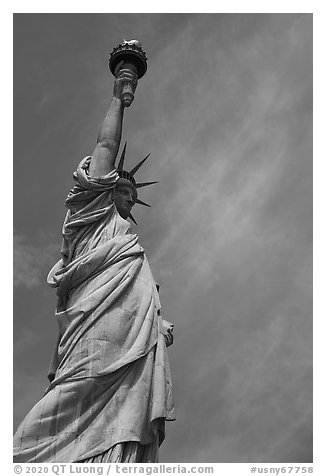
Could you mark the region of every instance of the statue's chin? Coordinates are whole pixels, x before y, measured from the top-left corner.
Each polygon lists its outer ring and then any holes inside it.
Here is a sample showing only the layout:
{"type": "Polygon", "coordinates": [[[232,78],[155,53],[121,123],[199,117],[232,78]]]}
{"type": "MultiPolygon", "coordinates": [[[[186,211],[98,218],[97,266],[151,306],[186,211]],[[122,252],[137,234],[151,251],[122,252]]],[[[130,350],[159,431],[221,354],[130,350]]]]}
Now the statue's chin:
{"type": "Polygon", "coordinates": [[[128,211],[127,209],[117,208],[119,214],[122,218],[127,219],[128,217],[130,212],[128,208],[128,211]]]}

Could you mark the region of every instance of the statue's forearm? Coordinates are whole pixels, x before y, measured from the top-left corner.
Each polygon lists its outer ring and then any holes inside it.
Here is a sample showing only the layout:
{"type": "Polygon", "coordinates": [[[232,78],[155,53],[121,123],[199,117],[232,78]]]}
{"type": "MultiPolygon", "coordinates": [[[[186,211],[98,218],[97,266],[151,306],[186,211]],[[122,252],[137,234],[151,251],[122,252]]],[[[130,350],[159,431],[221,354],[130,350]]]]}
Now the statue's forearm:
{"type": "Polygon", "coordinates": [[[137,75],[136,68],[131,65],[128,67],[121,67],[118,72],[114,84],[113,97],[99,133],[97,143],[93,153],[89,171],[92,176],[101,176],[110,172],[113,168],[120,144],[122,131],[123,114],[126,100],[129,96],[126,99],[124,89],[131,90],[134,94],[137,84],[137,75]]]}
{"type": "Polygon", "coordinates": [[[115,160],[117,155],[121,139],[124,106],[119,98],[115,96],[113,96],[108,110],[101,127],[99,133],[96,146],[93,153],[89,171],[91,176],[99,176],[107,174],[111,170],[113,169],[115,160]]]}
{"type": "Polygon", "coordinates": [[[121,139],[122,126],[123,116],[123,108],[121,100],[113,95],[110,105],[99,132],[98,138],[97,142],[105,146],[108,143],[119,144],[121,139]]]}

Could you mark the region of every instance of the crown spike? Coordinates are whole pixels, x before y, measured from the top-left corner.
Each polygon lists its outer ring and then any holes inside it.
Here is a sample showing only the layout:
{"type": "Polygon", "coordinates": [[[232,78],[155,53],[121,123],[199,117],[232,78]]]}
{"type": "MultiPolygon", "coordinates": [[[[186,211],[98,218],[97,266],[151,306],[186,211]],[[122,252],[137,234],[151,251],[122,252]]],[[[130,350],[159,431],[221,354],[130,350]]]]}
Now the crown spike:
{"type": "Polygon", "coordinates": [[[144,202],[137,198],[135,203],[137,203],[148,207],[152,207],[150,205],[144,202]]]}
{"type": "Polygon", "coordinates": [[[154,182],[138,183],[136,184],[136,188],[139,188],[151,185],[159,182],[157,181],[152,181],[154,182]]]}
{"type": "Polygon", "coordinates": [[[118,166],[118,170],[123,170],[123,168],[125,157],[127,143],[126,141],[123,149],[123,150],[121,154],[120,160],[118,166]]]}
{"type": "Polygon", "coordinates": [[[137,225],[138,225],[136,221],[132,215],[130,211],[129,214],[129,218],[137,225]]]}
{"type": "Polygon", "coordinates": [[[139,169],[147,159],[150,155],[149,153],[145,158],[140,161],[129,173],[133,176],[139,169]]]}

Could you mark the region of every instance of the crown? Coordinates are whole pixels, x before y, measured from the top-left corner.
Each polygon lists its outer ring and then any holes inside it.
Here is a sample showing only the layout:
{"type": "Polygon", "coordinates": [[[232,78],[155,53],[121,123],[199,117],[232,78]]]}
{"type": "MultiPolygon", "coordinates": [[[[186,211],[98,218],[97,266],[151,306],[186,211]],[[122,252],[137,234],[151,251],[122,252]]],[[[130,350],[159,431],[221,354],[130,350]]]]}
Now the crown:
{"type": "MultiPolygon", "coordinates": [[[[158,183],[157,181],[138,183],[136,183],[134,176],[140,168],[150,155],[149,154],[143,159],[129,172],[123,169],[125,157],[127,143],[126,141],[123,150],[120,157],[118,165],[116,169],[119,176],[121,178],[129,181],[136,189],[158,183]]],[[[150,205],[144,202],[137,198],[135,202],[141,205],[145,206],[150,207],[150,205]]],[[[134,218],[130,211],[129,215],[130,219],[137,225],[137,223],[134,218]]]]}

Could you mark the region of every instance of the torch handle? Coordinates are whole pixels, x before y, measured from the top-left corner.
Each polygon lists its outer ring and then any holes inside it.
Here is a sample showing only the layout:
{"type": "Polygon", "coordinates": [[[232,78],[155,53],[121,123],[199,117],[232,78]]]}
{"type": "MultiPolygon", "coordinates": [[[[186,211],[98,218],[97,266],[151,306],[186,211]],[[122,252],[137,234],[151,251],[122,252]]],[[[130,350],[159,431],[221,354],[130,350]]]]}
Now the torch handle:
{"type": "Polygon", "coordinates": [[[138,81],[136,68],[131,64],[123,64],[120,69],[118,73],[117,78],[122,78],[122,85],[121,100],[124,106],[125,107],[129,107],[134,99],[134,93],[137,86],[138,81]],[[132,74],[133,79],[123,77],[126,72],[132,74]]]}

